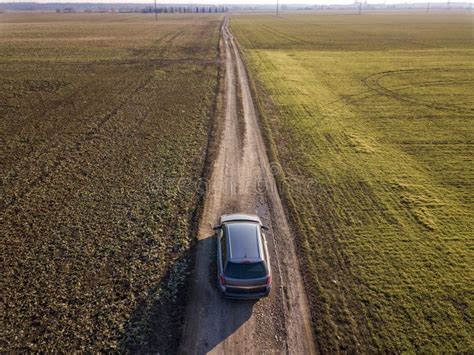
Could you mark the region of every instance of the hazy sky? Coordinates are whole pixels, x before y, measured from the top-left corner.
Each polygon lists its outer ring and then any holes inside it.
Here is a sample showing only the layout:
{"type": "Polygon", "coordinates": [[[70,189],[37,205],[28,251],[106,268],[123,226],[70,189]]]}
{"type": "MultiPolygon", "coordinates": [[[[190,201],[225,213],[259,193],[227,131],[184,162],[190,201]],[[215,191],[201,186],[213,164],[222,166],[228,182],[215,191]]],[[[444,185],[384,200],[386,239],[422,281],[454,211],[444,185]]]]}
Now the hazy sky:
{"type": "MultiPolygon", "coordinates": [[[[157,0],[157,4],[171,4],[169,3],[178,4],[187,4],[191,3],[196,4],[220,4],[224,5],[229,4],[272,4],[276,3],[276,0],[157,0]]],[[[0,0],[0,3],[9,2],[29,2],[29,1],[42,3],[51,2],[78,2],[101,3],[143,3],[154,2],[151,0],[15,0],[0,0]]],[[[354,3],[354,0],[280,0],[280,4],[350,4],[354,3]]],[[[429,0],[387,0],[386,4],[397,3],[425,3],[429,0]]],[[[384,3],[384,0],[368,0],[369,5],[370,4],[384,3]]],[[[447,0],[431,0],[432,3],[447,3],[447,0]]],[[[464,2],[469,2],[469,0],[452,0],[453,3],[459,1],[464,2]]]]}

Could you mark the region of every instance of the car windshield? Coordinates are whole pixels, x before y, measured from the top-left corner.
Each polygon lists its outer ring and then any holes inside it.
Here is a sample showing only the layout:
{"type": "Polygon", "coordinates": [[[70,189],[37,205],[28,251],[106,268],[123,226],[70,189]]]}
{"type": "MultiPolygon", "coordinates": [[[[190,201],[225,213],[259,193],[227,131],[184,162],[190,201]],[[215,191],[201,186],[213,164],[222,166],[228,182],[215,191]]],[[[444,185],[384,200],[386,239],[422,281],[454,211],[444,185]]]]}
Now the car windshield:
{"type": "Polygon", "coordinates": [[[231,278],[242,279],[246,279],[261,278],[266,276],[266,270],[263,262],[247,263],[238,263],[228,262],[226,266],[225,272],[225,276],[231,278]]]}

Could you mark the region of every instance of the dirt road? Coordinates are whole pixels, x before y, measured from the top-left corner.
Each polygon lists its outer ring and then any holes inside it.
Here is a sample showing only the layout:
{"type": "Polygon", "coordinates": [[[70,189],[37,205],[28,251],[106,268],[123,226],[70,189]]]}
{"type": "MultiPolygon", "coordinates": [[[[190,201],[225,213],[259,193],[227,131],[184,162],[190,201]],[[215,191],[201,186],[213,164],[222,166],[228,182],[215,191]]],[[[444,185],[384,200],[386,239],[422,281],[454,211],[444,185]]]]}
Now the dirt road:
{"type": "Polygon", "coordinates": [[[227,17],[222,27],[223,44],[225,56],[225,90],[222,119],[222,132],[216,136],[220,139],[218,155],[213,164],[202,217],[199,228],[196,250],[195,270],[192,276],[191,296],[188,306],[180,352],[187,354],[222,353],[281,353],[306,354],[315,352],[309,310],[296,255],[293,239],[276,187],[270,164],[265,149],[249,87],[247,74],[233,37],[228,28],[227,17]],[[257,213],[271,229],[267,234],[274,276],[273,289],[270,297],[257,301],[236,301],[223,299],[217,289],[217,280],[215,262],[216,241],[212,229],[221,214],[233,212],[257,213]]]}

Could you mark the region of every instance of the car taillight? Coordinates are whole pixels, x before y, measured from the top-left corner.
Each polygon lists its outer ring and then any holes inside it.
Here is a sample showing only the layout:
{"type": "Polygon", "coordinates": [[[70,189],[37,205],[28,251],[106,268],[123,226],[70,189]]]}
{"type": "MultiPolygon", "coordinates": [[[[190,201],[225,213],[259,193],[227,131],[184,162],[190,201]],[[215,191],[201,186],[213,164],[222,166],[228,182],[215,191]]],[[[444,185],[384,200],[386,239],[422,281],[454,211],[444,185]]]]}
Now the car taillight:
{"type": "Polygon", "coordinates": [[[225,285],[226,284],[225,279],[223,275],[220,275],[220,281],[221,285],[225,285]]]}
{"type": "Polygon", "coordinates": [[[270,275],[269,277],[268,275],[266,282],[267,285],[271,285],[272,280],[270,275]]]}

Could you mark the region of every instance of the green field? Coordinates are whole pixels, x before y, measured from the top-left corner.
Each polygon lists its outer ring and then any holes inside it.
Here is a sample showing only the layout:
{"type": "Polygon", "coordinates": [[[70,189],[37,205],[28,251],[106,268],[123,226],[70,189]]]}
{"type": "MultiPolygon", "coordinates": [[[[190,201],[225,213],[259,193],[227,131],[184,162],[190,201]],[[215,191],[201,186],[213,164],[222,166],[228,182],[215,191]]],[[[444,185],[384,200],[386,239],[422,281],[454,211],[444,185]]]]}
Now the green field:
{"type": "Polygon", "coordinates": [[[134,352],[158,351],[169,354],[176,350],[183,318],[186,274],[195,221],[199,213],[200,196],[195,184],[203,174],[218,77],[217,49],[221,16],[161,15],[157,24],[152,15],[12,13],[0,15],[0,152],[1,156],[0,243],[2,259],[0,352],[96,351],[128,350],[134,352]]]}
{"type": "Polygon", "coordinates": [[[304,15],[284,14],[279,18],[269,15],[237,15],[232,17],[231,26],[241,45],[253,78],[271,155],[283,167],[284,175],[279,177],[286,206],[295,225],[311,307],[318,348],[323,352],[345,351],[376,352],[473,352],[474,202],[474,46],[472,34],[472,15],[459,13],[370,13],[361,15],[309,14],[304,15]]]}

